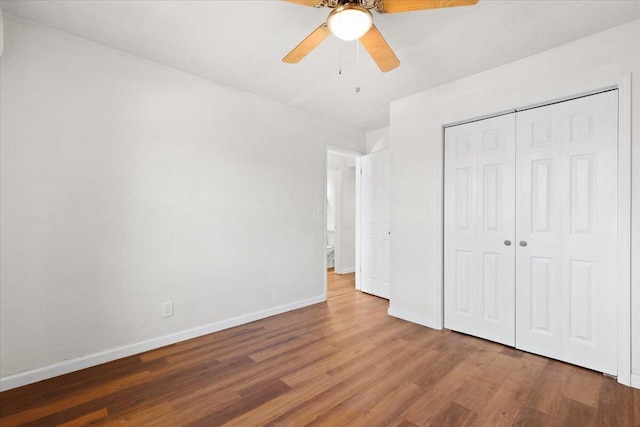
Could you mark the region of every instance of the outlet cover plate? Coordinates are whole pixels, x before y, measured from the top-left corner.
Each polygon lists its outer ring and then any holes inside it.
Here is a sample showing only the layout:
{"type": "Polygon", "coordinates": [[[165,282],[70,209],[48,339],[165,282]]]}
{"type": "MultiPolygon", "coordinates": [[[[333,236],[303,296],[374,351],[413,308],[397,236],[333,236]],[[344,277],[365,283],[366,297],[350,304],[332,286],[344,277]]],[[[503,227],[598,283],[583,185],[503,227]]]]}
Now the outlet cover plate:
{"type": "Polygon", "coordinates": [[[173,306],[173,302],[171,301],[167,302],[164,302],[163,305],[163,318],[172,317],[174,313],[173,306]]]}

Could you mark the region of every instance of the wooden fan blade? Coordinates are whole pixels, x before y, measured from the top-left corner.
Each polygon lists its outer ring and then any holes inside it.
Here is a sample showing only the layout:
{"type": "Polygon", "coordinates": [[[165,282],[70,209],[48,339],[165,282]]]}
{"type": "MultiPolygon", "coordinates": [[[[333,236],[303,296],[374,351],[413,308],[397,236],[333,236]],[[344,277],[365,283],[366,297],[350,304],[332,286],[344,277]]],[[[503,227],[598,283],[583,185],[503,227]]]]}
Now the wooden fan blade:
{"type": "Polygon", "coordinates": [[[360,38],[360,41],[378,66],[382,72],[387,72],[399,66],[400,62],[384,38],[375,25],[373,25],[369,31],[365,35],[360,38]]]}
{"type": "Polygon", "coordinates": [[[429,9],[444,8],[462,6],[468,6],[476,4],[480,0],[382,0],[376,8],[377,12],[388,13],[394,13],[414,11],[429,9]]]}
{"type": "Polygon", "coordinates": [[[321,4],[321,0],[284,0],[284,1],[302,5],[307,6],[315,7],[319,7],[321,4]]]}
{"type": "Polygon", "coordinates": [[[299,44],[288,54],[282,59],[283,62],[288,63],[298,63],[331,34],[326,23],[323,23],[299,44]]]}

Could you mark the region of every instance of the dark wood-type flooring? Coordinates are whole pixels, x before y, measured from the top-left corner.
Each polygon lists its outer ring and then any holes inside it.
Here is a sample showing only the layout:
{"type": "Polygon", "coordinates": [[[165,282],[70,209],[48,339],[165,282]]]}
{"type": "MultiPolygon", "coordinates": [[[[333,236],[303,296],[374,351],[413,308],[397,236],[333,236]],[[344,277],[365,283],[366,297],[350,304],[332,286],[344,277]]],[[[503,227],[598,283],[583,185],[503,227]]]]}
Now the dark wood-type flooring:
{"type": "Polygon", "coordinates": [[[69,426],[92,425],[171,426],[368,426],[581,426],[634,426],[640,419],[640,391],[625,387],[598,373],[450,331],[437,331],[387,316],[388,301],[353,290],[353,274],[339,277],[330,272],[328,302],[316,305],[13,390],[0,394],[0,425],[69,426]]]}

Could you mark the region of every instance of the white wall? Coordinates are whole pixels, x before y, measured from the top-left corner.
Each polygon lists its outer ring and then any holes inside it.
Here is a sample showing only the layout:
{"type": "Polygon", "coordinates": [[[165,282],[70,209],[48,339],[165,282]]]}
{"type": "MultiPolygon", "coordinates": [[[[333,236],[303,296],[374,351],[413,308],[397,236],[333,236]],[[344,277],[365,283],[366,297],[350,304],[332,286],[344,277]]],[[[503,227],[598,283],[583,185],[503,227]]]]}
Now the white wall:
{"type": "Polygon", "coordinates": [[[324,204],[326,144],[363,152],[366,136],[360,131],[338,127],[289,107],[43,27],[5,15],[6,44],[0,70],[1,136],[1,241],[0,372],[6,388],[287,309],[321,300],[324,290],[324,204]],[[175,304],[175,317],[162,319],[161,304],[171,299],[175,304]]]}
{"type": "Polygon", "coordinates": [[[390,149],[390,127],[385,127],[376,130],[370,131],[366,133],[366,144],[367,154],[375,152],[382,151],[390,149]]]}
{"type": "MultiPolygon", "coordinates": [[[[468,119],[510,108],[521,107],[528,100],[537,99],[541,101],[558,93],[602,79],[619,77],[622,73],[632,72],[634,80],[632,98],[635,117],[633,123],[633,146],[640,147],[640,123],[637,112],[640,101],[640,20],[585,38],[564,46],[399,100],[391,104],[392,190],[392,218],[393,238],[391,262],[392,279],[390,312],[435,327],[441,326],[442,252],[442,179],[443,169],[442,125],[458,120],[468,119]]],[[[640,173],[640,150],[633,150],[632,239],[633,372],[640,373],[640,173]]]]}

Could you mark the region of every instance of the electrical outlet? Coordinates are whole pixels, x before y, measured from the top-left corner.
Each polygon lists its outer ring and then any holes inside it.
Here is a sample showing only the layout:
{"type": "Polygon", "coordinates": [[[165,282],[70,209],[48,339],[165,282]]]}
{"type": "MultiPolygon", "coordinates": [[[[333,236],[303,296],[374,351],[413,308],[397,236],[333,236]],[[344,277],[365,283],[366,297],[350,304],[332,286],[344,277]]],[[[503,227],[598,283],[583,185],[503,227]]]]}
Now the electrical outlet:
{"type": "Polygon", "coordinates": [[[163,306],[163,318],[172,317],[174,313],[173,308],[173,302],[171,301],[167,302],[164,302],[162,308],[163,306]]]}

